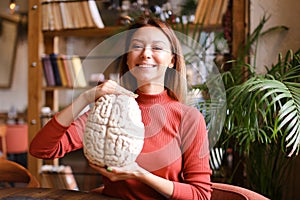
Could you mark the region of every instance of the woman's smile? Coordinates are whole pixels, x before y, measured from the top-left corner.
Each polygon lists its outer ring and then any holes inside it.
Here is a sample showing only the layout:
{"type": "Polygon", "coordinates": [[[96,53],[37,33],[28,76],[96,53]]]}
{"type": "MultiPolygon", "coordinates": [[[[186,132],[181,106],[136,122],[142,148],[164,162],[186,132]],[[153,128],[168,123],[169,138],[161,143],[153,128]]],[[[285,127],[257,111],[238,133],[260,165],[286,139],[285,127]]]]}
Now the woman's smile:
{"type": "Polygon", "coordinates": [[[135,66],[139,68],[154,68],[158,66],[155,64],[136,64],[135,66]]]}

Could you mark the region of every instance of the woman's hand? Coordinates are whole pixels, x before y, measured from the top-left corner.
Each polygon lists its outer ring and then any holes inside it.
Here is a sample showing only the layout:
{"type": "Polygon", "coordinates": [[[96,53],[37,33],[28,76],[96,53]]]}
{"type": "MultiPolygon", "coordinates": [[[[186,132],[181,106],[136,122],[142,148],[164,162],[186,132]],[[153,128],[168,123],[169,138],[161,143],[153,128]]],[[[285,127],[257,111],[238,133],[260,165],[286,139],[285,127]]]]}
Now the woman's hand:
{"type": "Polygon", "coordinates": [[[116,82],[111,80],[107,80],[101,84],[88,90],[84,92],[80,95],[68,106],[64,109],[57,115],[57,119],[60,124],[64,126],[69,126],[83,109],[88,105],[91,103],[95,102],[98,98],[106,94],[123,94],[131,96],[135,98],[136,96],[134,93],[126,89],[121,86],[116,82]]]}
{"type": "Polygon", "coordinates": [[[130,179],[134,179],[142,182],[148,185],[167,198],[171,197],[173,193],[174,186],[172,182],[168,180],[155,175],[149,172],[141,167],[135,162],[125,167],[106,167],[108,168],[100,167],[98,166],[90,163],[89,165],[94,169],[98,171],[99,173],[108,178],[112,182],[116,181],[120,181],[130,179]]]}
{"type": "Polygon", "coordinates": [[[121,86],[116,82],[111,80],[106,80],[101,84],[96,86],[91,89],[84,92],[84,96],[89,104],[90,103],[91,103],[98,99],[100,97],[106,94],[122,94],[134,97],[134,98],[138,97],[134,93],[128,90],[121,86]]]}
{"type": "Polygon", "coordinates": [[[92,168],[96,170],[101,174],[106,177],[111,181],[118,181],[130,179],[139,179],[141,176],[146,174],[149,173],[149,172],[142,168],[135,162],[127,166],[121,167],[111,167],[103,168],[105,167],[100,167],[91,163],[89,164],[92,168]]]}

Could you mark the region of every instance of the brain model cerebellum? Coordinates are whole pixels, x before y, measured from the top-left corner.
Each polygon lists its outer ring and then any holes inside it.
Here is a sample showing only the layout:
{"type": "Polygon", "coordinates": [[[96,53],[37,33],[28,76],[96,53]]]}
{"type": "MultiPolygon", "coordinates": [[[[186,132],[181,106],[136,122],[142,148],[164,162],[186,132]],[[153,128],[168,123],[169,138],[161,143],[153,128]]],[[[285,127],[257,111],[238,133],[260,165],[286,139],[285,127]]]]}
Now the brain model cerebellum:
{"type": "Polygon", "coordinates": [[[88,160],[92,163],[102,167],[107,166],[114,166],[121,167],[129,164],[135,161],[142,149],[144,141],[144,125],[142,122],[140,109],[134,98],[124,95],[117,95],[111,94],[109,95],[104,95],[97,100],[88,117],[83,142],[83,146],[84,154],[88,160]]]}

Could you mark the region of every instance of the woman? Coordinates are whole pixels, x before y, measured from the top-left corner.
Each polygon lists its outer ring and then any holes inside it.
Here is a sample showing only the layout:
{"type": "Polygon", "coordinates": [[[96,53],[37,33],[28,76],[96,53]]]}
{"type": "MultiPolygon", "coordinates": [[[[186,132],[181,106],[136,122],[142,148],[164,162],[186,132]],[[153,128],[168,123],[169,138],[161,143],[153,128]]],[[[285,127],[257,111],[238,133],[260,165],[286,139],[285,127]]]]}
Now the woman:
{"type": "Polygon", "coordinates": [[[186,95],[185,66],[180,45],[172,29],[166,24],[158,20],[150,18],[143,18],[129,28],[128,38],[126,46],[127,50],[120,63],[120,74],[121,86],[113,81],[107,81],[81,94],[73,103],[57,114],[40,130],[30,145],[30,153],[34,156],[45,159],[62,157],[66,153],[81,148],[85,125],[88,114],[87,112],[75,119],[85,107],[103,95],[111,93],[128,95],[134,97],[138,94],[136,100],[142,112],[142,120],[145,126],[145,136],[144,145],[141,153],[134,164],[120,168],[110,166],[106,169],[90,164],[93,168],[99,171],[103,176],[104,187],[94,191],[100,191],[104,194],[125,199],[210,199],[211,191],[208,138],[204,119],[198,110],[184,104],[186,95]]]}

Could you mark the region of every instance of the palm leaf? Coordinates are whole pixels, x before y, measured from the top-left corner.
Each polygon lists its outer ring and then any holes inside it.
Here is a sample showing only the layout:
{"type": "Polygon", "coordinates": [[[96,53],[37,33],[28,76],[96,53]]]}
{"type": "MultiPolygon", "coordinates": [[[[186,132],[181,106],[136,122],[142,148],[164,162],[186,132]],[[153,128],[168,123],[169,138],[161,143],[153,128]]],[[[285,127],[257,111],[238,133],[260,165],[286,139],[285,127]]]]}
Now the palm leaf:
{"type": "Polygon", "coordinates": [[[279,133],[278,131],[282,130],[287,135],[286,138],[287,143],[286,148],[292,146],[292,150],[288,153],[291,155],[299,148],[300,138],[300,106],[299,102],[300,96],[300,83],[281,82],[272,78],[272,76],[267,76],[265,77],[258,77],[249,79],[242,84],[233,87],[229,90],[228,99],[231,99],[231,102],[227,102],[230,110],[228,118],[231,122],[236,121],[235,126],[228,127],[230,130],[235,129],[236,135],[239,139],[240,145],[245,144],[243,145],[251,144],[257,137],[261,141],[268,141],[273,138],[279,138],[272,135],[269,135],[273,137],[267,138],[269,136],[262,131],[261,131],[260,127],[267,125],[272,121],[275,125],[278,119],[278,126],[274,127],[272,132],[279,133]],[[245,116],[245,112],[240,110],[246,110],[248,117],[245,116]],[[253,135],[253,132],[255,132],[258,135],[253,135]]]}

